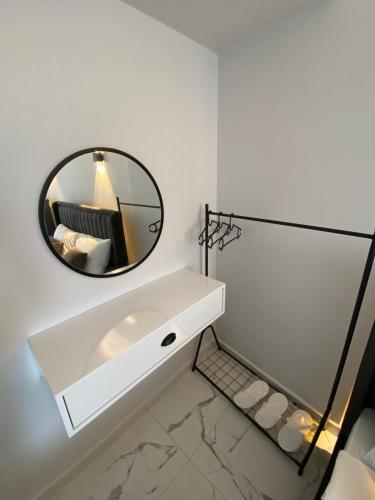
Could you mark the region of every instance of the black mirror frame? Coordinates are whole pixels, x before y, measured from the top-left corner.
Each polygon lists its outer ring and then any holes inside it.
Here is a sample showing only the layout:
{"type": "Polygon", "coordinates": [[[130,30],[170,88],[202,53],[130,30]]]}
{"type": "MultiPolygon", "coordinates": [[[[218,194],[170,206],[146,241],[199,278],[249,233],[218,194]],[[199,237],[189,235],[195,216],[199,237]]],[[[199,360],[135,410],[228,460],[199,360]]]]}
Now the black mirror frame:
{"type": "Polygon", "coordinates": [[[163,201],[160,190],[154,178],[147,168],[137,159],[131,155],[115,148],[105,147],[92,147],[80,150],[70,155],[61,161],[49,174],[43,185],[39,198],[38,211],[38,215],[39,223],[43,238],[48,247],[56,258],[66,266],[75,272],[89,277],[98,278],[113,278],[127,273],[133,270],[142,264],[151,254],[155,248],[160,238],[164,223],[164,208],[163,201]],[[66,262],[55,250],[49,238],[46,228],[44,217],[44,205],[47,193],[51,183],[54,178],[65,165],[76,158],[85,154],[93,153],[96,151],[100,151],[114,153],[121,155],[131,160],[144,170],[152,182],[157,192],[160,201],[161,217],[161,225],[154,243],[148,253],[139,261],[128,269],[115,274],[105,274],[101,275],[88,273],[78,269],[66,262]]]}

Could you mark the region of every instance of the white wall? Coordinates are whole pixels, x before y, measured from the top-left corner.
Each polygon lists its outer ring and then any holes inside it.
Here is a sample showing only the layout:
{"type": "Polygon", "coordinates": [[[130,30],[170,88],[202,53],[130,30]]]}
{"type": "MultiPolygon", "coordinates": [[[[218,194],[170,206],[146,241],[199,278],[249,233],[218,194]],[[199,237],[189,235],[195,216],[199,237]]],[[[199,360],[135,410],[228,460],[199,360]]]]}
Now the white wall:
{"type": "MultiPolygon", "coordinates": [[[[207,200],[214,204],[216,196],[217,59],[214,54],[117,0],[12,1],[2,0],[0,7],[2,23],[0,50],[1,70],[1,116],[0,120],[1,180],[0,224],[3,240],[1,252],[0,377],[0,479],[2,500],[28,499],[64,470],[99,440],[153,389],[152,380],[146,389],[127,398],[71,440],[67,438],[54,403],[47,388],[39,378],[26,342],[27,336],[182,266],[199,269],[200,253],[196,240],[201,203],[207,200]],[[77,150],[96,145],[106,145],[124,150],[135,156],[150,169],[160,187],[165,205],[165,226],[156,250],[144,264],[129,274],[111,279],[92,279],[72,272],[55,259],[43,241],[38,227],[37,210],[39,192],[49,171],[67,155],[77,150]]],[[[155,384],[160,384],[160,377],[155,376],[155,384]]],[[[177,368],[171,364],[170,372],[177,368]]]]}
{"type": "MultiPolygon", "coordinates": [[[[318,0],[219,53],[218,205],[220,209],[254,216],[348,229],[373,233],[375,221],[375,159],[374,146],[375,112],[374,102],[375,74],[374,56],[375,38],[374,24],[375,4],[372,0],[318,0]]],[[[368,241],[255,223],[243,223],[244,235],[240,242],[230,245],[218,258],[218,277],[227,282],[227,313],[220,325],[220,335],[235,349],[320,411],[325,405],[345,336],[369,245],[368,241]]],[[[335,421],[339,419],[350,390],[355,370],[374,317],[375,283],[372,279],[357,333],[355,345],[332,416],[335,421]]]]}

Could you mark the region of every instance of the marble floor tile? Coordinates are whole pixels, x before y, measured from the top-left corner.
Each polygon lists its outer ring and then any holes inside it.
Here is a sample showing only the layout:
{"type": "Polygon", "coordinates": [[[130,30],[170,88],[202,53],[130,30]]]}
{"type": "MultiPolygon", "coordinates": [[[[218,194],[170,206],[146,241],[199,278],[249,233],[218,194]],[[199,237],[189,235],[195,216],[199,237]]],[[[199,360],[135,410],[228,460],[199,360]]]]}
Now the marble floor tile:
{"type": "Polygon", "coordinates": [[[186,463],[188,459],[156,421],[149,415],[144,415],[118,439],[114,442],[82,471],[79,475],[64,488],[57,492],[60,500],[130,500],[157,499],[177,475],[186,463]]]}
{"type": "Polygon", "coordinates": [[[155,404],[151,408],[149,412],[160,424],[186,455],[191,456],[202,442],[202,434],[208,432],[228,408],[229,404],[222,396],[214,391],[213,387],[198,374],[192,372],[188,372],[155,404]]]}
{"type": "Polygon", "coordinates": [[[211,385],[198,374],[187,372],[131,427],[99,455],[69,483],[57,492],[58,500],[248,500],[312,500],[315,494],[329,458],[328,450],[332,449],[332,436],[325,431],[321,436],[303,476],[298,476],[297,467],[283,454],[255,427],[229,404],[222,396],[215,393],[211,385]]]}
{"type": "Polygon", "coordinates": [[[159,500],[226,500],[193,464],[189,461],[168,488],[161,496],[159,500]]]}
{"type": "Polygon", "coordinates": [[[329,457],[328,453],[317,448],[314,453],[302,477],[297,475],[297,467],[291,462],[269,441],[254,426],[250,424],[231,407],[220,419],[204,439],[200,447],[194,454],[191,460],[196,465],[227,499],[235,500],[240,499],[308,500],[313,499],[329,457]]]}
{"type": "Polygon", "coordinates": [[[230,459],[230,456],[239,444],[249,429],[249,423],[231,408],[225,414],[213,428],[209,433],[203,436],[201,445],[191,458],[192,462],[196,465],[207,478],[219,491],[223,496],[229,500],[243,500],[247,499],[258,500],[265,498],[252,482],[247,474],[243,474],[230,459]]]}

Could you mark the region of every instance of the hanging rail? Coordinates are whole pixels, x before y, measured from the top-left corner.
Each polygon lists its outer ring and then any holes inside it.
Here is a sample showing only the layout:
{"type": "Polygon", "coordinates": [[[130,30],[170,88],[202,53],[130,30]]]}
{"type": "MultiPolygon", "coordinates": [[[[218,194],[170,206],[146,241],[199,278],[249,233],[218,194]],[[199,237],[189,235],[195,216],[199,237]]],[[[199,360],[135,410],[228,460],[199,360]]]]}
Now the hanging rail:
{"type": "MultiPolygon", "coordinates": [[[[210,220],[210,216],[227,217],[234,219],[246,220],[317,231],[354,237],[369,239],[371,242],[361,280],[350,322],[336,373],[328,400],[326,408],[321,418],[316,431],[305,455],[303,459],[299,464],[298,474],[302,475],[305,467],[314,449],[320,434],[328,420],[339,385],[352,341],[368,283],[375,258],[375,230],[374,234],[317,226],[267,219],[213,211],[209,210],[209,205],[205,203],[205,239],[204,243],[205,251],[205,275],[208,276],[208,251],[209,247],[208,236],[208,228],[210,220]]],[[[206,329],[201,333],[193,367],[193,370],[195,370],[202,339],[206,329]]],[[[223,350],[218,341],[215,334],[215,338],[219,348],[223,350]]]]}
{"type": "Polygon", "coordinates": [[[315,226],[276,220],[260,218],[246,216],[212,211],[208,209],[208,215],[227,217],[235,219],[246,220],[252,221],[272,224],[292,227],[325,232],[369,239],[373,239],[373,235],[368,233],[364,233],[344,230],[331,228],[320,226],[315,226]]]}
{"type": "MultiPolygon", "coordinates": [[[[116,199],[118,210],[122,215],[121,209],[121,205],[129,206],[146,208],[161,209],[161,207],[160,206],[144,204],[139,204],[127,202],[121,202],[119,197],[117,196],[116,195],[116,199]]],[[[161,221],[160,219],[148,225],[148,231],[155,234],[159,232],[161,225],[161,221]]]]}
{"type": "Polygon", "coordinates": [[[156,205],[141,204],[126,202],[121,202],[118,196],[116,199],[118,207],[118,211],[120,211],[120,207],[121,205],[148,208],[161,209],[161,207],[156,205]]]}

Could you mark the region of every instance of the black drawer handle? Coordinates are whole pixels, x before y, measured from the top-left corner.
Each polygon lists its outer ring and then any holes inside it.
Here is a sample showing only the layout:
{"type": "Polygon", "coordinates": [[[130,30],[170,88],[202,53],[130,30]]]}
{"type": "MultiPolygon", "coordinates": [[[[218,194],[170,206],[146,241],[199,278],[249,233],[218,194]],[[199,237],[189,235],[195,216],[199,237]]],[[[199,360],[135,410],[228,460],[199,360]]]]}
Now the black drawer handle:
{"type": "Polygon", "coordinates": [[[170,333],[165,337],[161,343],[161,346],[167,346],[173,343],[176,339],[176,334],[174,333],[170,333]]]}

